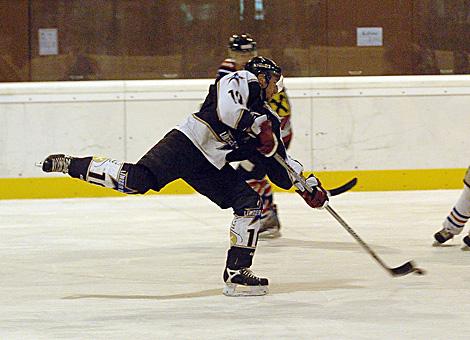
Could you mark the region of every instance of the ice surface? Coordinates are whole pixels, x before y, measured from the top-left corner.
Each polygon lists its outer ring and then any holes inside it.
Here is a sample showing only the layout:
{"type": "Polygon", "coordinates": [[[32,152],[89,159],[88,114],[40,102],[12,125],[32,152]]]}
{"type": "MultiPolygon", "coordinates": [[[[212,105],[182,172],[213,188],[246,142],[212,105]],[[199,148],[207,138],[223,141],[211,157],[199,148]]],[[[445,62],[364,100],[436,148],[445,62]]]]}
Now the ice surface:
{"type": "Polygon", "coordinates": [[[432,248],[433,236],[460,194],[458,190],[436,191],[348,193],[332,198],[332,206],[391,268],[412,259],[429,273],[425,276],[410,275],[398,278],[391,278],[326,211],[311,210],[296,194],[275,194],[283,227],[283,238],[260,242],[253,267],[255,273],[270,278],[270,294],[263,297],[233,298],[222,296],[222,274],[228,242],[228,228],[232,212],[220,210],[203,196],[151,196],[118,198],[0,201],[0,339],[7,339],[369,339],[470,339],[470,252],[460,251],[462,235],[451,241],[448,247],[432,248]]]}

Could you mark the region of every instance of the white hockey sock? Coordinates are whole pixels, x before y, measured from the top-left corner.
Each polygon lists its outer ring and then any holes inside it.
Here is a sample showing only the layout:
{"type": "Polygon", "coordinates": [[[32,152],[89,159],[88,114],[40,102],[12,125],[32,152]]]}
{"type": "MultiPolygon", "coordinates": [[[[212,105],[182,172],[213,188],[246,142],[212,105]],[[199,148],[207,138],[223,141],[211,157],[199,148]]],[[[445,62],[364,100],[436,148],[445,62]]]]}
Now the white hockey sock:
{"type": "Polygon", "coordinates": [[[443,223],[443,227],[448,231],[457,236],[462,231],[465,224],[470,218],[470,189],[468,186],[464,186],[464,188],[459,198],[451,211],[443,223]]]}

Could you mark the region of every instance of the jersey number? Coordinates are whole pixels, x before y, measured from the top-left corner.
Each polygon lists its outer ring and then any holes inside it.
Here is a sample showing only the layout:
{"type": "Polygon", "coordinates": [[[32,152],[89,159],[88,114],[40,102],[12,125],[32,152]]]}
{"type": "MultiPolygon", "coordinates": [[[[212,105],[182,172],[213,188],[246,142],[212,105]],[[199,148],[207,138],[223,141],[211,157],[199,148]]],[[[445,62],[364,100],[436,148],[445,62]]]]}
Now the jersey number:
{"type": "Polygon", "coordinates": [[[253,229],[248,229],[249,237],[247,245],[249,247],[256,247],[257,242],[258,238],[258,233],[255,234],[255,230],[253,229]]]}
{"type": "Polygon", "coordinates": [[[240,103],[238,104],[243,105],[243,100],[242,95],[237,91],[231,90],[227,91],[229,92],[231,96],[235,103],[240,103]]]}

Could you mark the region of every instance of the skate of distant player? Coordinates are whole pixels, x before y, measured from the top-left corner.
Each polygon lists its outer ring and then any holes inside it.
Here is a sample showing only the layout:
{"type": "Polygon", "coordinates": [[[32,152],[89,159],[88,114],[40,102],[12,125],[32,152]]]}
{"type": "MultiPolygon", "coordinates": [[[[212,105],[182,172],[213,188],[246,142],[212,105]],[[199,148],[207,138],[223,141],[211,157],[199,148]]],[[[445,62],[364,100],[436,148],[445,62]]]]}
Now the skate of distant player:
{"type": "MultiPolygon", "coordinates": [[[[464,177],[464,187],[460,196],[450,212],[442,224],[442,229],[434,234],[435,241],[433,246],[439,246],[450,240],[455,236],[460,234],[463,230],[465,225],[470,218],[470,165],[464,177]]],[[[470,230],[469,234],[464,237],[462,250],[470,250],[470,230]]]]}
{"type": "MultiPolygon", "coordinates": [[[[268,178],[283,189],[292,188],[292,181],[286,170],[272,157],[279,154],[299,173],[303,170],[300,164],[287,155],[281,136],[280,121],[266,103],[278,90],[282,76],[281,68],[269,58],[255,57],[246,65],[245,70],[233,72],[215,81],[199,111],[188,116],[183,123],[170,131],[136,163],[123,162],[104,157],[74,157],[62,154],[49,155],[41,165],[44,172],[62,172],[89,183],[106,187],[128,194],[142,194],[152,189],[158,191],[174,180],[182,178],[199,193],[207,197],[222,209],[233,208],[234,217],[230,225],[230,247],[227,254],[223,278],[225,284],[223,293],[228,296],[251,295],[265,295],[268,291],[268,279],[256,276],[250,269],[257,244],[262,204],[259,196],[229,163],[248,159],[252,159],[266,167],[268,178]]],[[[310,207],[322,209],[328,202],[328,196],[316,177],[312,176],[307,180],[312,192],[301,187],[298,192],[310,207]]]]}

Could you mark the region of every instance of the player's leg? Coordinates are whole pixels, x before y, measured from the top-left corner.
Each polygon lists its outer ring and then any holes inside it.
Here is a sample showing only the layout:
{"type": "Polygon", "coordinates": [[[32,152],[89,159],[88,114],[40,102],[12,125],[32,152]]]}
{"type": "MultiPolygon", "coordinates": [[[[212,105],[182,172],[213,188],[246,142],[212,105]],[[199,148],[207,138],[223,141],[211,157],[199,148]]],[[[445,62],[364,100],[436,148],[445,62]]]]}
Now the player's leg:
{"type": "Polygon", "coordinates": [[[252,163],[251,161],[246,160],[239,163],[237,171],[246,181],[251,188],[260,196],[262,201],[261,224],[259,236],[262,238],[276,238],[281,236],[280,230],[281,226],[278,216],[277,207],[273,202],[273,196],[272,187],[266,176],[266,170],[261,162],[252,163]]]}
{"type": "Polygon", "coordinates": [[[89,183],[113,189],[128,194],[142,194],[152,189],[157,191],[170,182],[186,174],[191,163],[191,151],[198,152],[195,146],[191,150],[192,143],[179,131],[173,130],[168,134],[149,151],[144,156],[137,164],[121,162],[109,158],[91,157],[74,157],[61,154],[51,155],[46,158],[42,165],[43,171],[48,172],[61,172],[69,174],[71,177],[83,180],[89,183]]]}
{"type": "MultiPolygon", "coordinates": [[[[438,246],[453,238],[456,235],[460,234],[470,217],[470,168],[469,166],[464,178],[464,188],[459,198],[446,218],[443,222],[443,228],[434,235],[435,241],[434,245],[438,246]]],[[[463,240],[466,246],[470,248],[470,238],[467,234],[463,240]]]]}
{"type": "Polygon", "coordinates": [[[261,202],[259,197],[236,172],[231,166],[227,165],[220,170],[209,164],[198,173],[184,178],[193,188],[210,199],[222,208],[233,208],[234,216],[230,226],[230,238],[231,246],[227,254],[226,266],[223,276],[225,283],[224,294],[229,296],[250,295],[265,295],[268,291],[268,279],[255,276],[250,269],[257,244],[260,221],[261,202]]]}
{"type": "Polygon", "coordinates": [[[47,156],[42,165],[43,172],[62,172],[70,175],[71,177],[83,180],[89,183],[113,189],[126,194],[142,194],[148,191],[156,181],[152,173],[144,166],[128,163],[120,162],[109,158],[93,157],[74,157],[61,154],[47,156]]]}

